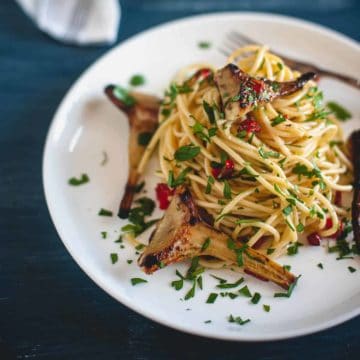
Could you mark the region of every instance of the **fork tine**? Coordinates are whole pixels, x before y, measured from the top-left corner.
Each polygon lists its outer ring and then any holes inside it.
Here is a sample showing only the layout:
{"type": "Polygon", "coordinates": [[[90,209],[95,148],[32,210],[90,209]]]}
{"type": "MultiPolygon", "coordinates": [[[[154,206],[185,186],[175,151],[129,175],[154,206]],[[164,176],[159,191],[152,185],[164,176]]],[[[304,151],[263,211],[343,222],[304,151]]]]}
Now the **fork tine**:
{"type": "Polygon", "coordinates": [[[236,31],[233,31],[229,33],[236,39],[238,39],[238,41],[240,41],[245,45],[246,43],[246,45],[250,44],[261,45],[260,43],[249,37],[243,34],[236,31]]]}
{"type": "Polygon", "coordinates": [[[242,38],[237,36],[235,33],[231,32],[227,34],[227,39],[232,42],[238,47],[244,46],[249,44],[249,43],[242,38]]]}

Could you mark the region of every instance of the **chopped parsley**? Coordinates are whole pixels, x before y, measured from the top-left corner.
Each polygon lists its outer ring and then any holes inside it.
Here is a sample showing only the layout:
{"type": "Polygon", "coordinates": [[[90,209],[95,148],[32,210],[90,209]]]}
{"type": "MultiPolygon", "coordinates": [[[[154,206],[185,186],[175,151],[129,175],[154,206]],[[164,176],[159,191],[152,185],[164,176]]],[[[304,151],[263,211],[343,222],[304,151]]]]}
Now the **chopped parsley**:
{"type": "Polygon", "coordinates": [[[222,284],[222,283],[226,283],[227,281],[227,280],[216,276],[212,274],[210,274],[210,276],[217,280],[222,284]]]}
{"type": "Polygon", "coordinates": [[[267,255],[271,255],[275,250],[275,248],[268,248],[267,251],[267,255]]]}
{"type": "Polygon", "coordinates": [[[263,304],[263,308],[265,312],[270,312],[271,307],[270,306],[270,305],[263,304]]]}
{"type": "Polygon", "coordinates": [[[141,132],[143,133],[139,133],[137,140],[138,141],[138,145],[144,146],[148,145],[152,137],[153,133],[151,132],[141,132]]]}
{"type": "Polygon", "coordinates": [[[287,271],[290,271],[291,270],[291,266],[289,265],[283,265],[283,269],[287,271]]]}
{"type": "Polygon", "coordinates": [[[350,112],[340,105],[335,102],[328,102],[326,105],[329,110],[336,116],[336,118],[342,121],[344,121],[350,119],[352,116],[350,112]]]}
{"type": "Polygon", "coordinates": [[[286,121],[285,117],[283,115],[279,114],[278,116],[274,118],[271,122],[271,126],[274,127],[279,124],[286,121]]]}
{"type": "Polygon", "coordinates": [[[211,47],[211,43],[208,41],[202,41],[198,42],[198,47],[201,49],[209,49],[211,47]]]}
{"type": "Polygon", "coordinates": [[[215,182],[215,181],[214,177],[210,176],[208,176],[207,183],[205,190],[205,194],[210,194],[211,192],[212,186],[215,182]]]}
{"type": "Polygon", "coordinates": [[[215,112],[213,107],[208,104],[204,99],[203,104],[204,111],[206,112],[206,113],[209,120],[210,124],[214,125],[216,123],[215,116],[215,112]]]}
{"type": "Polygon", "coordinates": [[[184,298],[186,300],[187,300],[195,296],[196,281],[194,279],[193,284],[193,285],[190,289],[186,294],[184,298]]]}
{"type": "Polygon", "coordinates": [[[106,231],[102,231],[101,234],[102,238],[105,239],[107,238],[107,232],[106,231]]]}
{"type": "Polygon", "coordinates": [[[145,221],[145,217],[151,215],[155,207],[154,201],[150,198],[142,197],[134,202],[139,205],[131,209],[129,215],[128,220],[131,222],[120,229],[124,232],[132,233],[135,237],[142,233],[158,221],[159,220],[155,220],[145,221]]]}
{"type": "Polygon", "coordinates": [[[226,283],[228,282],[219,284],[215,287],[222,289],[226,289],[238,287],[240,284],[244,282],[244,278],[243,277],[239,279],[234,283],[226,283]]]}
{"type": "Polygon", "coordinates": [[[77,186],[82,185],[89,182],[90,180],[88,175],[84,173],[83,173],[79,179],[74,177],[73,177],[68,180],[68,184],[73,186],[77,186]]]}
{"type": "Polygon", "coordinates": [[[144,279],[140,278],[131,278],[131,284],[134,286],[141,283],[147,283],[148,281],[144,279]]]}
{"type": "Polygon", "coordinates": [[[185,145],[187,146],[182,146],[175,151],[174,158],[178,161],[183,161],[190,160],[196,157],[200,152],[200,148],[199,146],[185,145]]]}
{"type": "Polygon", "coordinates": [[[303,232],[305,227],[304,226],[302,223],[299,223],[296,227],[297,232],[303,232]]]}
{"type": "Polygon", "coordinates": [[[127,259],[127,264],[130,264],[134,261],[130,259],[128,261],[127,259]]]}
{"type": "Polygon", "coordinates": [[[186,168],[180,172],[179,176],[175,179],[174,174],[172,170],[169,171],[168,180],[168,185],[173,188],[182,184],[185,182],[187,174],[192,170],[190,167],[188,167],[186,168]]]}
{"type": "Polygon", "coordinates": [[[298,242],[296,242],[292,244],[287,248],[287,254],[291,256],[292,256],[298,253],[298,249],[301,245],[302,246],[304,245],[298,242]]]}
{"type": "Polygon", "coordinates": [[[352,273],[356,272],[356,269],[351,266],[349,266],[348,269],[350,273],[352,273]]]}
{"type": "Polygon", "coordinates": [[[294,289],[296,286],[298,281],[301,276],[300,274],[295,280],[289,287],[288,291],[285,293],[276,293],[275,292],[274,297],[285,297],[290,298],[294,289]]]}
{"type": "Polygon", "coordinates": [[[119,100],[125,104],[123,105],[129,106],[127,107],[133,106],[136,102],[134,97],[130,95],[128,91],[125,89],[119,86],[115,86],[113,90],[113,95],[119,100]]]}
{"type": "Polygon", "coordinates": [[[250,322],[250,319],[243,320],[240,316],[235,317],[232,315],[231,314],[228,318],[228,322],[233,323],[235,323],[242,326],[243,325],[244,325],[249,322],[250,322]]]}
{"type": "Polygon", "coordinates": [[[336,245],[332,246],[328,249],[330,253],[338,253],[339,257],[336,259],[341,259],[345,258],[349,255],[358,253],[356,248],[355,246],[351,247],[350,246],[349,242],[346,240],[348,236],[351,232],[352,230],[352,226],[350,221],[348,220],[344,220],[343,223],[344,225],[342,233],[337,237],[336,241],[336,245]]]}
{"type": "Polygon", "coordinates": [[[197,120],[192,128],[194,135],[195,135],[200,139],[203,141],[210,143],[210,138],[216,135],[217,129],[216,127],[215,127],[208,129],[201,124],[197,120]],[[205,129],[207,131],[207,135],[205,131],[205,129]]]}
{"type": "Polygon", "coordinates": [[[98,213],[99,217],[100,216],[112,217],[113,216],[113,212],[109,210],[101,208],[98,213]]]}
{"type": "Polygon", "coordinates": [[[213,304],[216,300],[218,296],[218,294],[216,293],[210,293],[206,301],[206,303],[211,304],[213,304]]]}
{"type": "Polygon", "coordinates": [[[118,254],[116,253],[111,253],[110,255],[111,263],[113,264],[117,263],[118,259],[118,254]]]}
{"type": "Polygon", "coordinates": [[[201,252],[205,251],[209,246],[211,241],[211,240],[208,236],[204,242],[201,248],[201,252]]]}
{"type": "Polygon", "coordinates": [[[259,300],[260,302],[261,297],[260,293],[256,292],[255,292],[251,300],[252,303],[254,304],[258,304],[259,300]]]}
{"type": "Polygon", "coordinates": [[[208,324],[212,322],[211,320],[207,320],[203,322],[206,324],[208,324]]]}
{"type": "Polygon", "coordinates": [[[288,205],[287,207],[283,208],[283,210],[282,211],[285,216],[287,216],[291,214],[293,210],[292,207],[292,205],[288,205]]]}
{"type": "Polygon", "coordinates": [[[246,297],[252,297],[252,295],[246,284],[244,287],[243,287],[238,291],[240,295],[242,295],[246,297]]]}
{"type": "Polygon", "coordinates": [[[318,263],[317,266],[321,269],[323,269],[323,264],[322,263],[318,263]]]}
{"type": "Polygon", "coordinates": [[[177,291],[183,288],[184,278],[184,277],[177,269],[176,271],[176,275],[180,278],[179,280],[175,280],[171,282],[171,286],[175,288],[176,291],[177,289],[177,291]]]}
{"type": "Polygon", "coordinates": [[[231,188],[227,180],[224,180],[223,194],[226,199],[230,199],[232,198],[231,193],[231,188]]]}
{"type": "Polygon", "coordinates": [[[280,157],[280,153],[273,151],[264,151],[262,145],[258,151],[259,155],[264,159],[273,158],[278,158],[280,157]]]}
{"type": "Polygon", "coordinates": [[[145,77],[143,75],[139,74],[136,74],[132,76],[129,81],[130,85],[135,86],[140,86],[145,84],[145,77]]]}

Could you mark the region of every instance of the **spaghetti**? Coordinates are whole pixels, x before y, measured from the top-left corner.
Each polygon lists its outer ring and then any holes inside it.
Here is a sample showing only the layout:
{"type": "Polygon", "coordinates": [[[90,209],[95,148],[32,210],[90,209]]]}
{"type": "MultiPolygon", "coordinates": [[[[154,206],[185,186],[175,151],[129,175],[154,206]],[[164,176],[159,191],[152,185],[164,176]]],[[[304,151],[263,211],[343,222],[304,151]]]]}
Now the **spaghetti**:
{"type": "MultiPolygon", "coordinates": [[[[255,108],[241,119],[232,120],[226,119],[219,91],[213,80],[214,67],[205,64],[198,64],[181,70],[166,93],[160,112],[158,129],[152,138],[138,167],[138,172],[143,173],[150,156],[157,146],[162,180],[185,176],[197,204],[213,216],[215,227],[235,239],[239,239],[273,257],[277,257],[286,251],[289,245],[298,241],[299,234],[316,232],[323,237],[330,237],[338,231],[342,218],[350,218],[350,213],[334,200],[337,192],[352,192],[351,179],[352,165],[348,158],[347,150],[343,145],[343,134],[337,119],[321,106],[322,95],[314,81],[310,81],[298,91],[255,108]],[[179,149],[187,149],[197,155],[178,159],[179,149]]],[[[242,71],[254,77],[284,82],[294,80],[301,75],[286,66],[281,58],[269,52],[267,47],[251,45],[238,49],[229,57],[228,62],[236,64],[242,71]]]]}

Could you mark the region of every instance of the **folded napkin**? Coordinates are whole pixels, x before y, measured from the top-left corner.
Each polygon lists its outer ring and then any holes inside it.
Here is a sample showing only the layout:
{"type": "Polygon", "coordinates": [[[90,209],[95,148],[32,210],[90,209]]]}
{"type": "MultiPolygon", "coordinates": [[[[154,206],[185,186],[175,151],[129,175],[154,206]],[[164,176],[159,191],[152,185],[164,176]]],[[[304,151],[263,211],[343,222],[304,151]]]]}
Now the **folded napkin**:
{"type": "Polygon", "coordinates": [[[22,8],[32,19],[40,29],[59,41],[80,45],[103,43],[112,43],[116,40],[120,18],[120,8],[118,0],[16,0],[22,8]]]}

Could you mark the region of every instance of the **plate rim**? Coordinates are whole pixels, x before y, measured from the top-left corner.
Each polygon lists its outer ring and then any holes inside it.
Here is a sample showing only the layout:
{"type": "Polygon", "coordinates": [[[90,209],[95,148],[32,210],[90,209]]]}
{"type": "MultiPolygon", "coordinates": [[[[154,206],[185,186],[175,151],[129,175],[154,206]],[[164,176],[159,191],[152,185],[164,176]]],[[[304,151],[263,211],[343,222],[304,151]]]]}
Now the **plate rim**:
{"type": "Polygon", "coordinates": [[[124,297],[115,294],[107,283],[100,277],[96,273],[92,272],[90,267],[83,261],[71,247],[71,241],[66,238],[61,225],[56,223],[56,211],[51,201],[51,196],[47,187],[47,161],[50,145],[59,115],[67,102],[69,101],[71,93],[75,91],[82,79],[88,75],[99,62],[103,61],[109,57],[121,47],[135,41],[143,36],[148,35],[161,29],[187,22],[193,22],[220,17],[253,17],[257,19],[292,24],[327,35],[347,44],[356,50],[360,51],[360,45],[357,41],[342,33],[322,25],[295,17],[270,12],[232,11],[214,12],[188,16],[169,21],[150,27],[131,36],[112,47],[99,57],[81,73],[66,92],[53,115],[47,133],[43,149],[42,164],[42,184],[47,207],[53,224],[60,239],[73,259],[86,275],[100,288],[117,301],[133,311],[153,321],[176,330],[193,335],[210,338],[229,341],[248,342],[264,342],[289,339],[304,336],[325,330],[341,324],[360,315],[360,308],[351,311],[316,325],[309,326],[285,332],[284,331],[264,336],[264,334],[260,340],[259,335],[249,336],[249,332],[243,337],[244,333],[224,334],[218,334],[208,333],[201,329],[193,330],[187,326],[180,324],[175,324],[157,317],[152,313],[145,309],[133,304],[124,297]]]}

